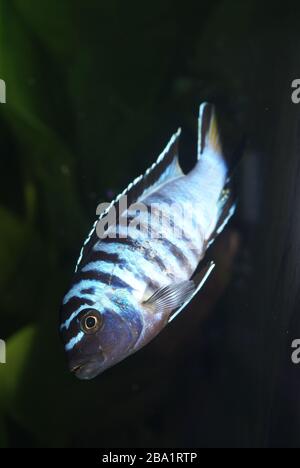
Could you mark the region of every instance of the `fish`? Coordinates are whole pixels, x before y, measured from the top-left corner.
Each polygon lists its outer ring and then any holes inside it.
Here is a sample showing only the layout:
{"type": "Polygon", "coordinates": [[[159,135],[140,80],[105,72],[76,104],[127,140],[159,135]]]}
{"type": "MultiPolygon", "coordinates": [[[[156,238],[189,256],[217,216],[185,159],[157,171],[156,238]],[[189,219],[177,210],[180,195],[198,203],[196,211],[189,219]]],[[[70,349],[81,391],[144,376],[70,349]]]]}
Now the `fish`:
{"type": "Polygon", "coordinates": [[[223,153],[215,107],[208,103],[202,103],[199,108],[197,158],[194,168],[186,174],[181,169],[178,156],[180,128],[173,136],[154,164],[142,175],[137,178],[112,202],[101,209],[82,247],[71,284],[63,299],[60,311],[60,331],[70,371],[80,380],[89,380],[136,352],[150,342],[177,316],[185,309],[202,287],[215,267],[214,262],[205,260],[207,250],[224,228],[233,214],[236,206],[230,186],[229,168],[223,153]],[[156,212],[159,216],[150,216],[156,212]]]}

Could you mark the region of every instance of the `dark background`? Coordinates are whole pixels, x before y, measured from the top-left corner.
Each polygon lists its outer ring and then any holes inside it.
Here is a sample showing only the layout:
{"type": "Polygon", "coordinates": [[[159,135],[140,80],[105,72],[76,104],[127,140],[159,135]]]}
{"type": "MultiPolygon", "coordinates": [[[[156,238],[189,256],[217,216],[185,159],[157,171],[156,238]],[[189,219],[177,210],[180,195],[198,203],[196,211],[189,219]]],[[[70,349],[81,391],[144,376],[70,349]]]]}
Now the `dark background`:
{"type": "Polygon", "coordinates": [[[8,340],[7,365],[0,365],[0,446],[17,447],[300,447],[300,367],[291,363],[291,342],[300,336],[300,152],[299,107],[291,102],[291,81],[300,77],[300,2],[218,0],[208,2],[192,0],[111,1],[79,0],[0,0],[0,77],[7,82],[7,103],[0,106],[0,300],[1,307],[0,338],[8,340]],[[58,333],[58,309],[74,268],[81,245],[94,219],[97,204],[114,196],[152,163],[179,125],[183,128],[180,151],[183,168],[191,167],[196,151],[196,127],[198,106],[204,99],[216,103],[219,112],[226,154],[245,153],[236,171],[235,184],[239,198],[238,213],[210,252],[218,268],[191,306],[147,347],[91,382],[81,382],[69,375],[58,333]]]}

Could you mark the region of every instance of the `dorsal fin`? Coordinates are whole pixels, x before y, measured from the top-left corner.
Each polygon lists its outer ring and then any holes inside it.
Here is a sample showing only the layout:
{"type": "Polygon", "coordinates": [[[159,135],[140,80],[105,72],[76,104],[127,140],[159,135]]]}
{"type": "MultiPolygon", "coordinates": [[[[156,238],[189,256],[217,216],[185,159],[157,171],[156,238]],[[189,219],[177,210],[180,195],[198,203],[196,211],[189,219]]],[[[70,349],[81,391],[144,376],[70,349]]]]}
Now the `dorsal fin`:
{"type": "Polygon", "coordinates": [[[97,223],[106,216],[113,207],[115,207],[117,216],[123,215],[120,211],[120,201],[123,197],[127,196],[127,207],[136,202],[141,201],[148,195],[159,188],[166,183],[174,179],[184,175],[180,167],[178,160],[178,145],[181,129],[177,129],[179,130],[173,135],[168,144],[155,163],[142,175],[138,177],[120,194],[109,205],[106,210],[102,212],[95,222],[83,245],[75,270],[75,273],[80,266],[87,263],[89,254],[93,246],[99,239],[96,232],[97,223]]]}

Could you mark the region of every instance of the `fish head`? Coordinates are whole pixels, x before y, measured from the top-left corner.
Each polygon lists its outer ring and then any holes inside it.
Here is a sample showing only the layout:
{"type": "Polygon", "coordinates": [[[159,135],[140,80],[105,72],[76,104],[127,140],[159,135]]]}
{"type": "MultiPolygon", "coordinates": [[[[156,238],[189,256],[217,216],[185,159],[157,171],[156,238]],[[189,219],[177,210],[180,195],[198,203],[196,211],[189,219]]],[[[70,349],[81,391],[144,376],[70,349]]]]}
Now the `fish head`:
{"type": "Polygon", "coordinates": [[[123,292],[113,291],[99,292],[91,299],[86,299],[87,304],[81,305],[74,311],[74,301],[68,300],[63,303],[61,310],[61,333],[70,370],[78,378],[84,380],[92,379],[108,368],[125,358],[134,351],[134,346],[141,334],[143,327],[142,320],[138,311],[134,306],[131,299],[130,302],[123,292]]]}

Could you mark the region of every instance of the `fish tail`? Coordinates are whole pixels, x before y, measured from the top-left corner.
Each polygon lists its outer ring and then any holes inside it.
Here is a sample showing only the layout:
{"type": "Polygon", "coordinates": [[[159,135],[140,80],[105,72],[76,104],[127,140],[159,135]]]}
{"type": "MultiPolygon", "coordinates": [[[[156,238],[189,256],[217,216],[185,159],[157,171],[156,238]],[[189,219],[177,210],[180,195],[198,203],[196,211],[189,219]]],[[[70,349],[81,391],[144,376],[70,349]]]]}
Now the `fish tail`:
{"type": "Polygon", "coordinates": [[[209,205],[211,201],[214,207],[218,201],[222,191],[227,182],[228,176],[228,165],[225,159],[222,147],[220,134],[214,106],[208,103],[204,103],[200,105],[199,113],[198,134],[198,148],[197,157],[198,161],[195,168],[195,172],[198,178],[199,184],[205,192],[207,196],[207,202],[209,205]]]}
{"type": "Polygon", "coordinates": [[[224,159],[223,154],[221,140],[216,115],[215,108],[213,105],[206,103],[202,103],[199,108],[198,129],[198,147],[197,156],[198,160],[209,155],[211,156],[213,155],[217,158],[224,159]]]}
{"type": "Polygon", "coordinates": [[[206,201],[206,206],[212,218],[209,224],[208,232],[206,231],[208,245],[210,245],[221,232],[235,211],[235,202],[233,199],[228,176],[228,165],[225,159],[214,106],[207,103],[200,104],[199,115],[198,140],[198,149],[197,153],[198,161],[196,170],[201,178],[201,183],[204,188],[205,185],[206,201]]]}

